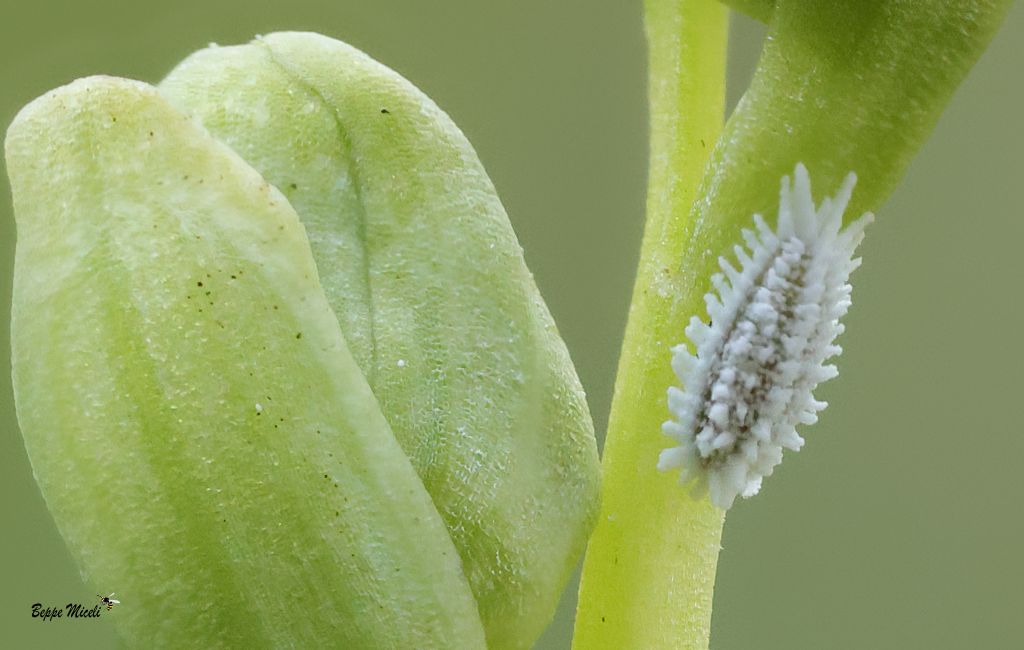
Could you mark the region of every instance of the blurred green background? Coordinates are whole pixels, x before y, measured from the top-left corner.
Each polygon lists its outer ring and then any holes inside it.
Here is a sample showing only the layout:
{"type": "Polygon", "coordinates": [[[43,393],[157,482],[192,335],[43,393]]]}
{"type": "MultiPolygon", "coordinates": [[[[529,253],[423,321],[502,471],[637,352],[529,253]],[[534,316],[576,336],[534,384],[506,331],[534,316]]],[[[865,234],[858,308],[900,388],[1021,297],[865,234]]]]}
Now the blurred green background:
{"type": "MultiPolygon", "coordinates": [[[[756,499],[739,503],[728,515],[715,599],[712,648],[1024,648],[1024,555],[1024,470],[1024,427],[1021,423],[1024,241],[1020,190],[1024,153],[1024,6],[1017,4],[991,47],[961,89],[866,239],[841,361],[842,376],[821,391],[831,405],[821,423],[805,432],[809,444],[784,464],[756,499]]],[[[242,43],[258,32],[307,28],[349,41],[408,77],[454,117],[476,147],[500,192],[533,271],[577,364],[599,430],[603,433],[642,227],[646,155],[645,71],[640,2],[599,1],[345,0],[181,0],[172,3],[4,1],[0,9],[0,124],[7,125],[20,106],[49,89],[83,75],[105,73],[157,82],[184,55],[211,42],[242,43]]],[[[2,498],[0,646],[102,648],[117,644],[108,620],[43,622],[30,618],[30,603],[89,602],[94,591],[80,581],[34,484],[14,415],[9,379],[8,319],[14,234],[7,184],[0,184],[0,493],[2,498]]],[[[751,21],[735,17],[730,55],[730,106],[736,101],[755,63],[763,30],[751,21]]],[[[569,589],[559,616],[537,648],[568,648],[574,595],[569,589]]]]}

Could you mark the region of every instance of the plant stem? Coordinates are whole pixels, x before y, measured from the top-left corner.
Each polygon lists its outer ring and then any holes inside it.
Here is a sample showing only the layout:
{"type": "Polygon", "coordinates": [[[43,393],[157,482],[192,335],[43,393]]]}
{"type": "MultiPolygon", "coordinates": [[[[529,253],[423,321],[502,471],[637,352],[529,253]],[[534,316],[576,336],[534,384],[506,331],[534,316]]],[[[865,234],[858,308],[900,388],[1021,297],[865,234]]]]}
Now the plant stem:
{"type": "Polygon", "coordinates": [[[883,202],[937,119],[941,109],[1000,24],[1008,0],[932,0],[910,3],[877,0],[841,4],[827,0],[732,0],[735,5],[769,19],[769,34],[756,75],[721,137],[726,29],[726,10],[711,0],[647,0],[645,4],[650,66],[651,141],[647,217],[639,269],[622,352],[603,460],[604,504],[585,559],[574,643],[575,648],[707,648],[715,570],[724,515],[705,499],[692,499],[672,478],[655,472],[656,456],[668,443],[657,431],[667,416],[666,389],[677,381],[669,365],[669,348],[684,339],[683,329],[691,315],[706,313],[701,299],[718,262],[756,211],[772,218],[776,211],[779,181],[800,160],[807,164],[820,191],[833,189],[851,169],[861,179],[847,214],[851,219],[883,202]]]}
{"type": "Polygon", "coordinates": [[[691,314],[702,311],[702,291],[683,289],[683,256],[692,227],[689,217],[709,152],[721,130],[723,118],[727,10],[715,0],[646,0],[645,22],[649,51],[650,157],[646,224],[638,272],[621,357],[603,459],[603,509],[585,559],[574,641],[574,648],[707,648],[713,588],[724,515],[705,498],[692,499],[673,477],[656,472],[658,453],[668,442],[658,431],[667,416],[666,389],[677,381],[670,367],[670,347],[683,339],[683,329],[691,314]]]}
{"type": "MultiPolygon", "coordinates": [[[[851,220],[882,205],[902,177],[905,169],[932,130],[947,102],[999,27],[1010,4],[1009,0],[919,0],[914,2],[807,0],[776,0],[756,74],[728,122],[713,153],[690,222],[696,226],[685,257],[694,283],[705,289],[709,275],[717,270],[717,257],[728,251],[730,242],[739,243],[741,229],[749,226],[752,214],[760,213],[772,224],[777,210],[780,179],[801,162],[809,169],[818,200],[838,187],[849,172],[855,171],[859,180],[844,219],[851,220]]],[[[755,0],[742,0],[732,4],[753,5],[755,0]]]]}

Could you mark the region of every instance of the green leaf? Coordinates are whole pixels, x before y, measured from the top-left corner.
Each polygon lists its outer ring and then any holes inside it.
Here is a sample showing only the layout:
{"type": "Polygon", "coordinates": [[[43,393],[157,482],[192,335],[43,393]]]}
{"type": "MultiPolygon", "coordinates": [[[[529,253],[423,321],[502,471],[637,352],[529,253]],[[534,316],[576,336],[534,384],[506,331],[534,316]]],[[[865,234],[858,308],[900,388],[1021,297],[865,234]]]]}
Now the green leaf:
{"type": "Polygon", "coordinates": [[[598,466],[593,431],[584,396],[564,345],[534,284],[504,210],[475,152],[446,114],[402,77],[354,48],[317,34],[280,32],[238,47],[213,47],[189,57],[160,84],[161,91],[182,110],[198,117],[213,135],[233,148],[287,195],[306,227],[328,299],[387,419],[430,493],[458,549],[492,648],[528,648],[550,620],[562,590],[590,532],[597,509],[598,466]]]}
{"type": "Polygon", "coordinates": [[[6,150],[18,224],[12,331],[14,380],[19,419],[37,479],[57,523],[88,579],[122,601],[109,615],[135,646],[214,647],[484,647],[483,631],[455,549],[432,502],[385,421],[324,296],[302,226],[286,199],[243,161],[142,83],[95,76],[53,91],[24,108],[9,130],[6,150]]]}

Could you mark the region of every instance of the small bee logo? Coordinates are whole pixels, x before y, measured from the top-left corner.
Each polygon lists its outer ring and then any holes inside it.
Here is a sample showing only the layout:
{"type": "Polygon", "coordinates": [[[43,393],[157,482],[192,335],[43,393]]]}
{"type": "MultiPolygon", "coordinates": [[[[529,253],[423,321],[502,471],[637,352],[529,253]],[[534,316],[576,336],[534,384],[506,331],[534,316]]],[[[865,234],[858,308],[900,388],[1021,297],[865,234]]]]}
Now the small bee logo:
{"type": "Polygon", "coordinates": [[[112,598],[115,594],[113,591],[109,596],[105,597],[98,595],[96,596],[100,599],[101,603],[106,605],[107,611],[110,611],[114,605],[120,604],[120,601],[112,598]]]}

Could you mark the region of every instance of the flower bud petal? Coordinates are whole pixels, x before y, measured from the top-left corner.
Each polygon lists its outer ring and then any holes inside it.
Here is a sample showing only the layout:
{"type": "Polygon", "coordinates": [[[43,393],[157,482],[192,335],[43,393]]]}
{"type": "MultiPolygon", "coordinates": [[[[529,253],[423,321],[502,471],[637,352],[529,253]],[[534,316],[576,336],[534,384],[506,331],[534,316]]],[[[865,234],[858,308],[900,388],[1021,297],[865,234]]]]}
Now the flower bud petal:
{"type": "Polygon", "coordinates": [[[547,624],[596,516],[598,465],[592,426],[581,387],[564,345],[524,263],[521,250],[493,186],[470,144],[446,114],[405,79],[361,52],[335,40],[309,33],[278,33],[238,47],[215,47],[193,54],[163,81],[160,88],[180,109],[197,116],[216,137],[231,146],[289,197],[307,230],[327,296],[386,417],[437,506],[460,553],[492,648],[529,647],[547,624]]]}
{"type": "Polygon", "coordinates": [[[349,350],[322,290],[302,226],[287,200],[244,161],[142,83],[94,76],[53,91],[25,107],[8,132],[6,151],[18,225],[12,328],[14,382],[19,419],[34,470],[55,520],[87,578],[122,601],[112,615],[130,644],[145,647],[395,647],[484,647],[483,630],[455,549],[429,495],[394,437],[349,350]]]}

